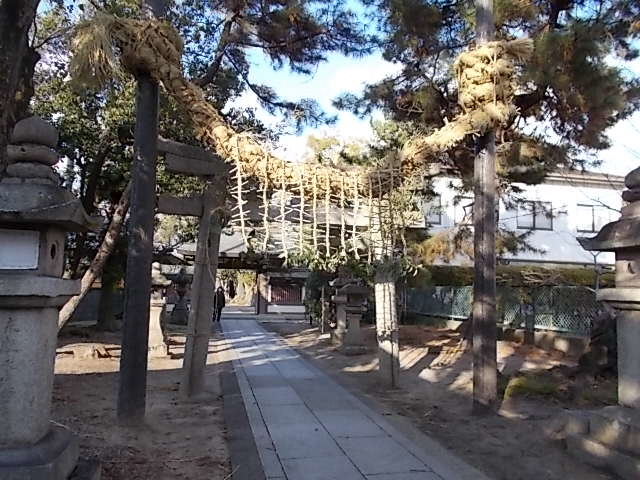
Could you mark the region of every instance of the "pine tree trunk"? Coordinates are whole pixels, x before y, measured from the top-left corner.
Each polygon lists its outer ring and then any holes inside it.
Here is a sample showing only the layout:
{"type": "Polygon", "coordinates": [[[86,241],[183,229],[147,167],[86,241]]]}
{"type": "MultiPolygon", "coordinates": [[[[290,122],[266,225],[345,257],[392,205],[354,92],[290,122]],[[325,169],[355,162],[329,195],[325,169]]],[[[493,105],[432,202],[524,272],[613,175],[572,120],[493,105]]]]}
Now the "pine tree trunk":
{"type": "MultiPolygon", "coordinates": [[[[474,230],[474,292],[472,314],[473,324],[473,413],[481,415],[494,411],[497,405],[497,354],[496,337],[497,333],[496,320],[496,264],[495,235],[496,229],[495,132],[490,130],[477,140],[476,153],[474,164],[474,204],[473,208],[474,230]]],[[[476,25],[477,43],[482,44],[494,39],[493,0],[475,0],[476,10],[476,25]]]]}
{"type": "Polygon", "coordinates": [[[376,311],[376,326],[378,345],[379,369],[381,381],[392,388],[398,386],[399,372],[399,334],[395,280],[390,272],[380,271],[376,273],[374,287],[376,311]]]}
{"type": "Polygon", "coordinates": [[[93,260],[89,268],[85,273],[81,281],[81,289],[80,293],[69,300],[60,311],[58,323],[59,331],[68,321],[81,301],[86,295],[95,281],[101,274],[107,260],[113,251],[122,228],[129,206],[129,202],[131,186],[131,182],[129,182],[120,199],[100,247],[93,260]]]}
{"type": "Polygon", "coordinates": [[[10,131],[14,123],[24,115],[29,100],[33,92],[33,70],[40,57],[29,45],[28,33],[34,20],[37,7],[40,0],[0,0],[0,149],[0,178],[7,166],[6,148],[10,131]]]}

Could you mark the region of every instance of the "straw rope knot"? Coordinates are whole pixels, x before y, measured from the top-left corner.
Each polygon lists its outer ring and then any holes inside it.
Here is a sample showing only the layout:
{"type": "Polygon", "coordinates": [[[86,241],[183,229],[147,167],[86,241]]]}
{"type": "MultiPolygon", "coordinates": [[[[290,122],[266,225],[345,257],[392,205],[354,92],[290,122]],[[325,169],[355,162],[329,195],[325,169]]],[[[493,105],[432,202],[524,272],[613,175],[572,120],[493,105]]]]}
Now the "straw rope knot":
{"type": "Polygon", "coordinates": [[[407,173],[423,169],[424,165],[438,153],[448,150],[461,142],[469,135],[482,135],[491,128],[506,127],[517,112],[513,98],[518,85],[515,75],[517,66],[529,58],[533,50],[533,42],[529,38],[506,41],[495,41],[478,46],[471,50],[460,54],[454,63],[454,69],[459,87],[458,100],[462,113],[439,129],[427,136],[417,138],[407,143],[403,151],[403,171],[407,173]]]}

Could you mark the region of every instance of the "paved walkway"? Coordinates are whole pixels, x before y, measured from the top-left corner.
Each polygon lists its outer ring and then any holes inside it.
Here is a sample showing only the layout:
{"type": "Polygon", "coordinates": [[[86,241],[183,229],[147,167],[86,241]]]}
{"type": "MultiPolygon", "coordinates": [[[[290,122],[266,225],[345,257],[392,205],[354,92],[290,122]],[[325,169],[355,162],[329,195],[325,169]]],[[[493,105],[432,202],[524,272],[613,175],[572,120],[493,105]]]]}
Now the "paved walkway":
{"type": "Polygon", "coordinates": [[[387,420],[288,347],[277,334],[265,331],[254,319],[223,319],[222,326],[231,356],[251,427],[266,477],[270,480],[489,480],[484,475],[463,462],[429,438],[413,432],[409,435],[400,431],[387,420]]]}

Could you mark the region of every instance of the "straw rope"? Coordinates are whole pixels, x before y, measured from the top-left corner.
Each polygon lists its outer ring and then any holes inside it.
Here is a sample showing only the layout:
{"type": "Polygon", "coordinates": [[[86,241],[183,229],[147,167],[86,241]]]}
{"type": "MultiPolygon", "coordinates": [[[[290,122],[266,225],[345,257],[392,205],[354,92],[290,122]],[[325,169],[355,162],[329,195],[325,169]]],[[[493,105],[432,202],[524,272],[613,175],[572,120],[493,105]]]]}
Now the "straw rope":
{"type": "Polygon", "coordinates": [[[94,16],[80,23],[75,32],[70,70],[73,79],[78,83],[93,87],[101,86],[128,73],[134,75],[147,74],[162,84],[167,93],[189,112],[199,139],[236,167],[235,199],[243,237],[247,242],[247,226],[243,186],[248,179],[256,179],[262,192],[264,248],[269,247],[270,229],[269,192],[280,191],[280,242],[285,260],[289,254],[287,240],[287,214],[293,212],[294,208],[286,209],[286,192],[300,196],[298,247],[301,255],[307,242],[304,233],[305,203],[311,201],[313,249],[319,256],[318,201],[324,202],[324,255],[331,258],[330,228],[331,205],[337,204],[340,216],[340,247],[337,252],[343,257],[347,250],[346,209],[355,204],[351,237],[353,253],[357,255],[357,240],[356,215],[361,201],[369,206],[368,258],[372,259],[374,247],[384,251],[399,238],[405,243],[404,233],[395,230],[405,228],[405,221],[393,217],[404,212],[396,212],[390,196],[410,178],[419,178],[425,168],[437,155],[461,142],[469,135],[481,135],[489,129],[507,126],[516,112],[512,99],[517,88],[515,77],[517,64],[526,60],[533,50],[532,42],[527,39],[491,42],[462,53],[453,64],[459,87],[460,115],[429,135],[413,139],[404,146],[398,168],[352,167],[346,170],[324,165],[287,162],[275,156],[251,134],[236,132],[226,121],[217,109],[206,100],[203,90],[185,78],[182,68],[183,45],[180,36],[170,24],[157,20],[124,19],[96,11],[94,16]],[[373,246],[372,228],[378,229],[383,245],[373,246]],[[378,218],[375,226],[372,221],[374,202],[378,218]],[[346,177],[353,182],[353,188],[344,182],[346,177]]]}

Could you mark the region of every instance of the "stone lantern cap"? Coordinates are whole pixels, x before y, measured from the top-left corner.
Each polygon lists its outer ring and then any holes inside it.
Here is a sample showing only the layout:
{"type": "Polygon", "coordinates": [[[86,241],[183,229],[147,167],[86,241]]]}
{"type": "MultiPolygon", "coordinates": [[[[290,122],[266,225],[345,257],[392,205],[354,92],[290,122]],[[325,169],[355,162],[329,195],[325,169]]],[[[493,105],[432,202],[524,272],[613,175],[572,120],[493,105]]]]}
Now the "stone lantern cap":
{"type": "Polygon", "coordinates": [[[621,218],[614,222],[606,224],[597,234],[594,238],[577,238],[580,245],[587,250],[594,251],[614,251],[636,247],[640,247],[640,167],[629,173],[625,178],[625,184],[628,189],[623,192],[623,199],[631,203],[623,208],[621,218]]]}
{"type": "Polygon", "coordinates": [[[584,249],[592,251],[613,251],[640,246],[640,217],[630,217],[626,218],[622,217],[620,220],[605,225],[594,238],[578,238],[577,240],[584,249]]]}
{"type": "Polygon", "coordinates": [[[349,296],[357,296],[355,295],[366,296],[369,292],[369,288],[365,286],[356,284],[348,284],[338,289],[339,294],[345,294],[349,296]]]}
{"type": "Polygon", "coordinates": [[[164,287],[168,286],[172,283],[163,273],[161,264],[158,262],[153,262],[152,265],[151,278],[152,282],[152,286],[157,287],[164,287]]]}
{"type": "Polygon", "coordinates": [[[70,192],[59,186],[59,177],[52,167],[58,162],[59,156],[54,149],[58,140],[58,133],[52,125],[38,117],[29,117],[18,122],[15,126],[10,138],[11,143],[7,148],[8,165],[6,169],[6,175],[0,182],[0,223],[7,224],[52,225],[71,231],[85,231],[97,227],[96,223],[85,211],[80,201],[70,192]]]}

